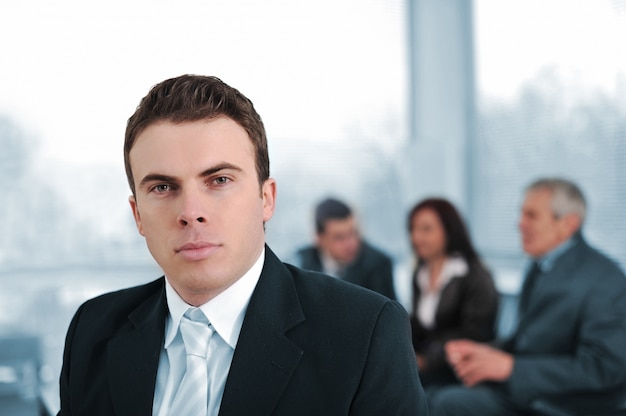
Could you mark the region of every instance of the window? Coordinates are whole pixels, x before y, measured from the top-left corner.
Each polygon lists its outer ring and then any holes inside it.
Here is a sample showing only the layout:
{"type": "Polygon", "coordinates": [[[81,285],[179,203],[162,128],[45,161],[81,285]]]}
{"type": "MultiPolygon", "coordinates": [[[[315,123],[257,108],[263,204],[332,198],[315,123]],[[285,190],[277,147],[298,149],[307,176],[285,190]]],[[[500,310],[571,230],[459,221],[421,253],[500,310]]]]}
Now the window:
{"type": "Polygon", "coordinates": [[[589,210],[584,232],[588,240],[626,266],[626,91],[626,51],[623,40],[626,36],[626,1],[524,1],[476,0],[475,5],[475,36],[477,72],[478,115],[473,167],[472,226],[477,244],[490,262],[496,265],[518,267],[522,257],[516,223],[524,186],[539,176],[565,176],[579,183],[588,200],[589,210]]]}

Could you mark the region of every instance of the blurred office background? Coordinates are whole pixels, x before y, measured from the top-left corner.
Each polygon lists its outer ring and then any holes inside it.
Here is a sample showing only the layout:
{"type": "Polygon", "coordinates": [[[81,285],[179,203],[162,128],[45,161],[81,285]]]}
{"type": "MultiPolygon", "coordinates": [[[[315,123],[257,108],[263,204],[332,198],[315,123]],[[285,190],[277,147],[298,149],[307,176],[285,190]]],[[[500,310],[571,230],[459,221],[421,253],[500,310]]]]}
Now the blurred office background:
{"type": "Polygon", "coordinates": [[[313,238],[312,207],[328,194],[344,199],[356,208],[366,238],[395,257],[399,299],[407,301],[403,286],[411,262],[405,223],[408,209],[423,196],[446,196],[462,210],[479,250],[495,273],[502,295],[516,294],[525,259],[518,243],[516,224],[524,185],[541,175],[562,175],[580,183],[591,206],[585,229],[588,239],[626,266],[626,11],[626,0],[316,0],[220,1],[212,0],[83,2],[76,0],[0,0],[0,171],[3,181],[0,203],[0,414],[36,415],[39,390],[50,409],[57,406],[57,383],[65,332],[72,315],[82,301],[106,291],[150,281],[161,274],[136,232],[127,202],[128,190],[122,162],[122,142],[126,120],[153,83],[184,73],[215,74],[251,98],[265,122],[269,137],[272,174],[278,181],[278,207],[266,230],[269,244],[284,259],[313,238]]]}

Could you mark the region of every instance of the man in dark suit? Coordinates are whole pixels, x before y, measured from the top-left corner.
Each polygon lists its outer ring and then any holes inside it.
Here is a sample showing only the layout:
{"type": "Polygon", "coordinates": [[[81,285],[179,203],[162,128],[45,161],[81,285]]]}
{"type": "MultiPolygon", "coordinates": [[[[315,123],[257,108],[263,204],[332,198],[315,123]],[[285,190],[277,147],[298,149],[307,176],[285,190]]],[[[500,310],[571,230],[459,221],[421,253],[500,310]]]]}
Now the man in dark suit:
{"type": "Polygon", "coordinates": [[[320,202],[315,209],[316,244],[300,249],[297,254],[300,268],[321,272],[361,286],[377,292],[393,300],[396,299],[393,281],[393,267],[391,258],[365,241],[360,235],[356,219],[350,207],[343,202],[333,198],[329,198],[320,202]]]}
{"type": "Polygon", "coordinates": [[[519,415],[534,411],[553,409],[558,414],[567,414],[566,407],[575,408],[574,414],[600,414],[623,403],[626,376],[626,277],[615,263],[586,243],[580,230],[585,217],[586,205],[582,193],[576,185],[567,180],[547,178],[536,181],[527,188],[519,225],[523,249],[534,260],[524,284],[520,298],[518,326],[511,339],[499,348],[464,340],[449,342],[446,346],[448,359],[464,385],[441,390],[431,399],[431,415],[519,415]]]}
{"type": "Polygon", "coordinates": [[[269,158],[263,124],[249,99],[216,78],[186,75],[158,83],[142,101],[128,122],[124,148],[126,170],[132,195],[129,200],[139,233],[145,237],[150,252],[163,270],[165,276],[145,285],[99,296],[81,305],[68,329],[60,382],[60,415],[213,415],[228,416],[255,415],[426,415],[425,402],[412,351],[406,314],[400,305],[362,288],[283,264],[265,244],[264,227],[275,211],[276,183],[269,175],[269,158]],[[190,330],[198,335],[189,339],[190,330]]]}

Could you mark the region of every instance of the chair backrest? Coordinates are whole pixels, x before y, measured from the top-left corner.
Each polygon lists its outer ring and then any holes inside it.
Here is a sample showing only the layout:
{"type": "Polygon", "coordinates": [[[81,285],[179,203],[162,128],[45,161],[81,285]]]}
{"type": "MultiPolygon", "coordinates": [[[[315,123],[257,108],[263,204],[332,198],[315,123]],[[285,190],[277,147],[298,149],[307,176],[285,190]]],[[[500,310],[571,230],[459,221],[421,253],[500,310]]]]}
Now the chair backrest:
{"type": "Polygon", "coordinates": [[[38,374],[41,363],[40,341],[38,337],[26,335],[0,335],[0,396],[7,395],[18,395],[23,398],[34,398],[38,394],[39,378],[38,374]]]}

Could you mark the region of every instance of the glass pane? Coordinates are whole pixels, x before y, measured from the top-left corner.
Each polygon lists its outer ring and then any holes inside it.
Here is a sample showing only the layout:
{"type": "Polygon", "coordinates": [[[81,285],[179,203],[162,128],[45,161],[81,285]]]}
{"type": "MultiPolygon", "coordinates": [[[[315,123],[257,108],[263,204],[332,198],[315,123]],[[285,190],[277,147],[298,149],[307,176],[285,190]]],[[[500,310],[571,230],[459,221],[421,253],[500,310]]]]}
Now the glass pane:
{"type": "Polygon", "coordinates": [[[537,177],[552,175],[569,177],[581,185],[590,207],[584,230],[589,240],[626,265],[626,212],[622,209],[626,201],[625,172],[626,144],[626,51],[623,40],[626,35],[626,3],[615,1],[505,1],[477,0],[475,4],[478,96],[478,125],[475,171],[475,188],[473,228],[482,251],[494,264],[516,263],[522,257],[516,223],[524,186],[537,177]]]}

